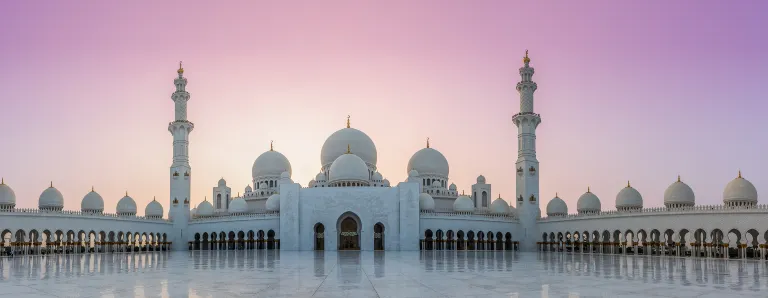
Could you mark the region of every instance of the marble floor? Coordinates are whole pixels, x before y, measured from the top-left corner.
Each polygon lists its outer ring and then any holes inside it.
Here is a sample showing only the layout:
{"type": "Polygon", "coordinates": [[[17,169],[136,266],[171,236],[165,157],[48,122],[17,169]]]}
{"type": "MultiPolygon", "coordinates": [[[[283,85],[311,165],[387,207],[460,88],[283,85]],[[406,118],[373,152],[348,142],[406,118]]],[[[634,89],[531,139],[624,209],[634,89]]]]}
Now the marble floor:
{"type": "Polygon", "coordinates": [[[309,297],[764,297],[768,296],[768,261],[754,261],[637,256],[542,253],[432,251],[428,252],[316,252],[258,251],[197,251],[193,252],[32,256],[0,258],[0,297],[309,297]]]}

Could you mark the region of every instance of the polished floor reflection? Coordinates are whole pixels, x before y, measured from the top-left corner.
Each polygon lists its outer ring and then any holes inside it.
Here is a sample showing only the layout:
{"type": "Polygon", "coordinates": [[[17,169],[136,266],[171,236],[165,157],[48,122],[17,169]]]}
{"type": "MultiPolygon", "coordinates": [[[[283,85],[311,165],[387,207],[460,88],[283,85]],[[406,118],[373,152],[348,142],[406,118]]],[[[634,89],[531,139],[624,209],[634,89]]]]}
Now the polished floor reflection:
{"type": "Polygon", "coordinates": [[[737,297],[766,297],[768,292],[768,262],[758,261],[639,256],[473,251],[373,252],[345,251],[337,252],[228,251],[193,251],[195,252],[29,256],[0,259],[0,296],[5,297],[320,297],[737,297]]]}

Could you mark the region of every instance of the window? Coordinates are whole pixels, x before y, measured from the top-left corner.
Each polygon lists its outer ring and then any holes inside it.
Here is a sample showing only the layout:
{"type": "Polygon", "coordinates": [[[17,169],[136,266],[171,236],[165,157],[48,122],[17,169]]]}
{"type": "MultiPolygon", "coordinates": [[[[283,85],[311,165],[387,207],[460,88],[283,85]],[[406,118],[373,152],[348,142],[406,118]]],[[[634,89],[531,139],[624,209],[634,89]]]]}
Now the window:
{"type": "Polygon", "coordinates": [[[219,209],[221,209],[221,194],[217,194],[216,208],[219,209]]]}

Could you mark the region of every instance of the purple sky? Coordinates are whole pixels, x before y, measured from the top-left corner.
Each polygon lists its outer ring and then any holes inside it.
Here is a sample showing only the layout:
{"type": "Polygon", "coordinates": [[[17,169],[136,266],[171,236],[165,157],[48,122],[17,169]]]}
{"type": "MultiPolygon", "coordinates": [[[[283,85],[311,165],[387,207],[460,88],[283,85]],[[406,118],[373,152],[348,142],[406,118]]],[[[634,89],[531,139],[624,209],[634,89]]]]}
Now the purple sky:
{"type": "Polygon", "coordinates": [[[616,193],[629,181],[644,195],[645,207],[662,205],[664,189],[680,175],[695,191],[698,204],[721,204],[723,187],[741,171],[759,190],[768,189],[766,113],[768,1],[530,1],[390,1],[377,6],[364,1],[310,1],[299,3],[244,1],[218,6],[195,5],[187,1],[133,1],[117,6],[98,1],[2,1],[0,7],[0,174],[17,193],[17,207],[36,207],[39,195],[51,181],[65,196],[65,209],[78,210],[83,196],[94,186],[104,198],[108,213],[127,189],[141,210],[155,196],[167,208],[172,147],[166,124],[173,120],[172,85],[178,61],[183,59],[190,90],[189,119],[197,125],[190,138],[194,204],[200,202],[223,175],[236,194],[249,183],[252,163],[275,139],[275,149],[285,154],[293,164],[293,179],[305,185],[320,170],[319,152],[325,138],[344,125],[346,115],[352,115],[352,126],[368,133],[378,148],[380,172],[394,183],[405,179],[407,161],[430,136],[432,145],[449,159],[452,181],[466,191],[481,173],[493,184],[494,195],[513,200],[516,129],[510,119],[520,106],[515,86],[524,51],[529,48],[538,88],[535,107],[544,119],[537,132],[541,179],[542,208],[557,191],[574,213],[577,198],[590,186],[607,210],[613,208],[616,193]]]}

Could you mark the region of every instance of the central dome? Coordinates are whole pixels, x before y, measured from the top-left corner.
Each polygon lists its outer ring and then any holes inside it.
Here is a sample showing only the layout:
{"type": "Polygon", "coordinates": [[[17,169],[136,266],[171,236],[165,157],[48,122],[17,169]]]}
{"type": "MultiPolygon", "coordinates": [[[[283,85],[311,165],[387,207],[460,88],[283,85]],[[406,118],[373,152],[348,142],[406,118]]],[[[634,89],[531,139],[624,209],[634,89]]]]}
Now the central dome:
{"type": "Polygon", "coordinates": [[[332,164],[336,159],[345,154],[349,145],[354,149],[354,154],[360,158],[369,166],[375,167],[377,163],[377,151],[375,146],[370,137],[361,131],[356,129],[347,127],[337,131],[327,138],[321,150],[321,166],[325,168],[332,164]]]}
{"type": "Polygon", "coordinates": [[[355,154],[348,153],[340,156],[332,163],[329,172],[329,182],[332,183],[339,181],[368,182],[369,179],[368,168],[363,160],[355,154]]]}
{"type": "Polygon", "coordinates": [[[427,147],[416,152],[410,159],[407,166],[407,171],[414,170],[418,171],[419,174],[424,175],[436,175],[448,178],[449,166],[446,158],[437,150],[427,147]]]}
{"type": "Polygon", "coordinates": [[[291,165],[287,158],[282,154],[276,151],[269,149],[271,150],[262,153],[255,161],[252,168],[252,178],[256,179],[259,177],[272,176],[276,176],[278,177],[284,172],[292,173],[291,165]]]}

